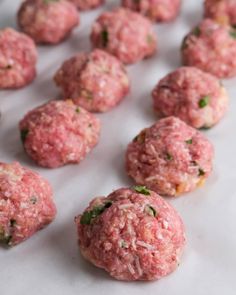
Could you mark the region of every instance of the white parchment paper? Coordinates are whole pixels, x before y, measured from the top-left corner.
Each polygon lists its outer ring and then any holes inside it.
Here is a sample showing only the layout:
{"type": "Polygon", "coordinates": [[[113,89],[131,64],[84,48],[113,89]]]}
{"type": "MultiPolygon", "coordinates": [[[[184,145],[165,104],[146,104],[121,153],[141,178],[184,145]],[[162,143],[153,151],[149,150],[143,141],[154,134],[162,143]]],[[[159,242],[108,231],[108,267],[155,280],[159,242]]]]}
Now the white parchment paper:
{"type": "MultiPolygon", "coordinates": [[[[67,41],[58,46],[39,47],[38,77],[31,85],[21,90],[13,91],[0,91],[0,108],[2,115],[0,121],[0,160],[7,162],[18,161],[40,173],[49,180],[54,189],[58,213],[56,220],[48,227],[20,245],[8,250],[0,248],[0,295],[19,295],[70,295],[74,294],[125,295],[157,294],[166,295],[174,294],[209,295],[227,294],[232,295],[236,294],[236,92],[236,79],[224,81],[231,97],[230,110],[226,117],[219,125],[205,133],[214,144],[216,152],[214,171],[204,187],[192,193],[169,201],[179,210],[185,222],[188,242],[182,261],[178,270],[171,275],[157,282],[145,283],[126,283],[113,280],[105,272],[94,267],[82,259],[78,251],[75,226],[72,218],[83,210],[91,198],[98,195],[106,195],[114,189],[133,184],[124,171],[124,152],[128,143],[140,129],[150,125],[156,120],[152,107],[150,93],[156,82],[167,73],[180,65],[179,47],[183,36],[202,18],[202,1],[186,0],[183,5],[180,17],[174,23],[155,26],[159,41],[159,54],[150,59],[128,67],[132,83],[132,92],[118,107],[108,113],[99,115],[102,121],[102,133],[99,145],[81,164],[52,170],[39,168],[25,155],[19,137],[18,122],[27,111],[53,98],[59,97],[59,92],[52,81],[52,76],[63,60],[80,51],[90,49],[89,36],[91,24],[102,11],[119,5],[119,1],[107,1],[107,5],[94,11],[81,14],[81,24],[67,41]]],[[[21,0],[1,0],[0,5],[0,27],[16,27],[15,15],[21,0]]]]}

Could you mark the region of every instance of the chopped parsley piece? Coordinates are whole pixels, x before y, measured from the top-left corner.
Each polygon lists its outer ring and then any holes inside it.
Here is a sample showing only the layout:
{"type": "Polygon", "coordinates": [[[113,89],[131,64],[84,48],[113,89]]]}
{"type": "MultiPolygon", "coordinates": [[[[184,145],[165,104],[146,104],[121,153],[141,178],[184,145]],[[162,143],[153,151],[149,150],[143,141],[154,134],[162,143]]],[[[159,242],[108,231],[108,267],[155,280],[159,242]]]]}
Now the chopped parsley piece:
{"type": "Polygon", "coordinates": [[[146,130],[142,130],[144,131],[140,131],[142,132],[138,134],[133,140],[133,142],[144,143],[145,141],[146,134],[146,130]]]}
{"type": "Polygon", "coordinates": [[[105,209],[109,208],[112,204],[112,203],[110,200],[103,205],[97,206],[93,208],[93,209],[89,211],[85,211],[82,216],[80,220],[80,224],[84,225],[88,225],[91,224],[92,220],[103,213],[105,210],[105,209]]]}
{"type": "Polygon", "coordinates": [[[147,43],[150,44],[152,44],[154,41],[152,36],[151,35],[147,35],[146,40],[147,38],[147,43]]]}
{"type": "Polygon", "coordinates": [[[187,145],[188,144],[192,144],[193,140],[191,139],[185,141],[187,145]]]}
{"type": "Polygon", "coordinates": [[[22,129],[21,132],[21,139],[23,143],[24,143],[29,132],[29,130],[27,129],[22,129]]]}
{"type": "Polygon", "coordinates": [[[105,29],[103,29],[102,33],[101,31],[102,45],[104,47],[106,47],[108,43],[109,39],[109,35],[107,30],[105,29]]]}
{"type": "Polygon", "coordinates": [[[199,27],[195,27],[192,31],[192,34],[198,37],[199,35],[200,37],[201,31],[199,27]]]}
{"type": "Polygon", "coordinates": [[[199,171],[198,176],[204,176],[205,174],[204,170],[200,168],[199,167],[199,171]]]}
{"type": "Polygon", "coordinates": [[[16,220],[14,219],[10,219],[10,227],[14,227],[16,223],[16,220]]]}
{"type": "Polygon", "coordinates": [[[181,47],[181,50],[183,50],[187,48],[188,47],[187,42],[188,36],[186,36],[183,40],[181,47]]]}
{"type": "Polygon", "coordinates": [[[61,0],[44,0],[44,2],[43,0],[44,4],[50,4],[52,2],[59,2],[61,0]]]}
{"type": "Polygon", "coordinates": [[[152,216],[155,217],[157,216],[157,212],[156,211],[152,206],[148,205],[145,207],[146,214],[147,213],[152,216]]]}
{"type": "Polygon", "coordinates": [[[232,38],[236,39],[236,30],[231,30],[230,33],[229,33],[232,38]]]}
{"type": "Polygon", "coordinates": [[[171,160],[173,159],[173,156],[169,153],[167,151],[166,155],[166,159],[170,161],[171,160]]]}
{"type": "Polygon", "coordinates": [[[30,201],[32,204],[36,204],[37,202],[37,198],[34,196],[33,195],[30,199],[30,201]]]}
{"type": "Polygon", "coordinates": [[[80,113],[80,108],[78,106],[76,109],[76,113],[80,113]]]}
{"type": "Polygon", "coordinates": [[[150,195],[150,191],[145,187],[147,186],[134,186],[134,188],[133,189],[137,192],[144,195],[150,195]]]}
{"type": "Polygon", "coordinates": [[[200,108],[203,108],[207,106],[209,102],[210,97],[209,96],[205,96],[201,99],[200,99],[199,103],[198,103],[200,108]]]}
{"type": "Polygon", "coordinates": [[[208,130],[212,128],[209,126],[203,126],[199,129],[202,130],[208,130]]]}

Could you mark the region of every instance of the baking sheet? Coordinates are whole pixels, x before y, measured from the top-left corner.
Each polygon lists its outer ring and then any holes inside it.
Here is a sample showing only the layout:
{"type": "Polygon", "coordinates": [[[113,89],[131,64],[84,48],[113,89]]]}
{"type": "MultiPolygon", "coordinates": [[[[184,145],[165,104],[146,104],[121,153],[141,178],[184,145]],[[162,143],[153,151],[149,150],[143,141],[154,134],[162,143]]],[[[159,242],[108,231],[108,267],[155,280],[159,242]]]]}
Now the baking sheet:
{"type": "MultiPolygon", "coordinates": [[[[121,295],[158,294],[166,295],[175,294],[189,294],[193,295],[210,294],[236,294],[236,186],[236,138],[235,134],[236,118],[236,78],[224,82],[230,94],[230,110],[225,118],[219,125],[204,133],[214,143],[216,152],[214,171],[204,187],[194,192],[169,201],[178,209],[185,223],[188,241],[183,258],[178,270],[162,280],[148,283],[143,282],[129,283],[119,282],[112,279],[103,271],[96,268],[83,260],[78,251],[75,226],[72,218],[83,210],[91,198],[98,195],[106,195],[114,189],[133,184],[124,172],[124,152],[128,143],[140,129],[152,124],[156,119],[152,109],[150,92],[157,81],[166,74],[180,65],[179,47],[183,36],[202,18],[202,1],[189,0],[184,2],[181,14],[175,23],[155,26],[159,41],[159,54],[150,59],[128,67],[132,83],[132,92],[118,107],[108,113],[99,115],[102,121],[102,133],[99,145],[80,165],[74,165],[52,170],[37,167],[24,153],[19,137],[18,122],[27,111],[55,97],[59,97],[59,93],[52,81],[52,77],[62,61],[78,51],[90,50],[89,35],[91,23],[102,11],[118,5],[120,1],[108,1],[107,5],[94,11],[81,14],[81,26],[73,32],[70,39],[58,46],[39,47],[38,77],[31,85],[21,90],[0,92],[0,109],[2,114],[0,122],[0,160],[7,162],[17,161],[37,171],[49,180],[54,189],[58,213],[56,220],[48,227],[20,245],[8,250],[0,248],[0,295],[15,295],[28,294],[40,295],[105,294],[121,295]]],[[[15,16],[20,0],[1,0],[0,5],[0,27],[10,26],[16,27],[15,16]]]]}

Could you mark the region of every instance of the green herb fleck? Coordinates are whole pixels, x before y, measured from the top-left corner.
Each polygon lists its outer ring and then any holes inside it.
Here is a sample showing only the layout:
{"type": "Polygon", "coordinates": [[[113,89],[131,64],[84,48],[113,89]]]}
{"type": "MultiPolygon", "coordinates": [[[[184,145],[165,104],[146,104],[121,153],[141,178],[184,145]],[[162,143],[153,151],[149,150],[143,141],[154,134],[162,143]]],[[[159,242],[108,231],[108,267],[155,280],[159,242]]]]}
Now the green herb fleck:
{"type": "Polygon", "coordinates": [[[200,108],[203,108],[207,106],[209,102],[210,98],[209,96],[205,96],[201,99],[200,99],[199,103],[198,103],[200,108]]]}
{"type": "Polygon", "coordinates": [[[231,30],[230,33],[229,33],[232,38],[236,39],[236,30],[231,30]]]}
{"type": "Polygon", "coordinates": [[[173,156],[169,153],[167,151],[166,155],[166,159],[169,161],[173,159],[173,156]]]}
{"type": "Polygon", "coordinates": [[[187,42],[188,38],[188,34],[187,37],[186,35],[182,42],[181,47],[181,51],[187,48],[188,47],[187,42]]]}
{"type": "Polygon", "coordinates": [[[78,106],[76,109],[76,113],[80,113],[80,108],[78,106]]]}
{"type": "Polygon", "coordinates": [[[49,4],[55,2],[59,2],[61,0],[44,0],[44,2],[43,0],[44,4],[49,4]]]}
{"type": "Polygon", "coordinates": [[[148,205],[145,207],[146,214],[147,213],[152,216],[155,217],[157,216],[157,212],[156,211],[152,206],[148,205]]]}
{"type": "Polygon", "coordinates": [[[121,248],[128,248],[128,247],[127,243],[123,240],[121,242],[121,248]]]}
{"type": "Polygon", "coordinates": [[[144,130],[140,132],[133,140],[133,142],[144,143],[145,142],[146,134],[146,130],[144,130]]]}
{"type": "Polygon", "coordinates": [[[208,130],[212,128],[209,126],[203,126],[199,129],[202,130],[208,130]]]}
{"type": "Polygon", "coordinates": [[[148,44],[153,44],[154,40],[152,36],[151,35],[147,35],[146,39],[148,44]]]}
{"type": "Polygon", "coordinates": [[[103,213],[105,210],[105,209],[109,208],[112,204],[112,203],[110,200],[103,205],[97,206],[93,208],[93,209],[89,211],[85,211],[82,216],[80,220],[80,224],[84,225],[88,225],[91,224],[92,220],[103,213]]]}
{"type": "Polygon", "coordinates": [[[187,145],[188,144],[192,144],[193,140],[191,139],[185,141],[187,145]]]}
{"type": "Polygon", "coordinates": [[[10,227],[14,227],[16,224],[16,220],[14,219],[10,219],[10,227]]]}
{"type": "Polygon", "coordinates": [[[137,192],[144,195],[150,195],[150,191],[145,187],[147,186],[134,186],[133,189],[137,192]]]}
{"type": "Polygon", "coordinates": [[[30,201],[32,204],[36,204],[37,202],[37,197],[36,196],[32,196],[30,199],[30,201]]]}
{"type": "Polygon", "coordinates": [[[104,47],[106,47],[108,43],[109,39],[109,35],[107,30],[105,29],[103,29],[102,33],[101,31],[102,45],[104,47]]]}
{"type": "Polygon", "coordinates": [[[24,143],[29,132],[29,130],[27,129],[22,129],[21,132],[21,141],[24,143]]]}
{"type": "Polygon", "coordinates": [[[199,27],[195,27],[192,31],[192,34],[198,37],[200,36],[201,32],[200,28],[199,27]]]}
{"type": "Polygon", "coordinates": [[[205,174],[204,170],[200,168],[199,167],[199,171],[198,176],[204,176],[205,174]]]}
{"type": "Polygon", "coordinates": [[[12,236],[10,235],[6,236],[4,239],[4,243],[7,243],[5,244],[10,245],[12,238],[12,236]]]}

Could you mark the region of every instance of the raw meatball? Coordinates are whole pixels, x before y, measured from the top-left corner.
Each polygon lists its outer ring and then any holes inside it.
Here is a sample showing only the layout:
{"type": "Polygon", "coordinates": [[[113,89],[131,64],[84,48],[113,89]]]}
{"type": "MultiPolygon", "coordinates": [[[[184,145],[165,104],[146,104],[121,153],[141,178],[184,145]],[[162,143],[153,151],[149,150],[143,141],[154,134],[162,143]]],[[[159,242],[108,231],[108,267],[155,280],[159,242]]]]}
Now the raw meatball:
{"type": "Polygon", "coordinates": [[[28,84],[35,78],[36,74],[37,51],[34,42],[29,37],[10,28],[6,28],[0,31],[0,89],[10,89],[19,88],[24,86],[28,84]]]}
{"type": "Polygon", "coordinates": [[[78,9],[82,11],[86,10],[93,9],[103,4],[104,2],[104,0],[68,0],[73,3],[75,4],[78,9]]]}
{"type": "Polygon", "coordinates": [[[236,25],[236,1],[234,0],[205,0],[204,6],[205,10],[205,17],[214,19],[218,22],[222,24],[231,25],[236,25]]]}
{"type": "Polygon", "coordinates": [[[178,117],[193,127],[198,128],[209,128],[216,124],[224,115],[228,107],[228,96],[226,91],[222,84],[215,77],[196,68],[192,67],[182,67],[164,77],[157,85],[152,92],[154,104],[154,108],[160,116],[174,116],[178,117]]]}
{"type": "Polygon", "coordinates": [[[123,62],[126,64],[134,63],[139,61],[154,54],[157,47],[157,40],[150,21],[141,15],[128,9],[119,8],[109,12],[105,12],[97,19],[92,28],[91,39],[93,46],[103,49],[119,58],[123,62]]]}
{"type": "Polygon", "coordinates": [[[62,88],[64,98],[70,97],[74,102],[74,103],[83,107],[89,111],[96,112],[105,112],[112,108],[120,102],[129,91],[129,81],[126,70],[121,62],[113,56],[99,49],[95,49],[91,54],[82,53],[78,54],[74,57],[64,62],[61,68],[57,72],[54,79],[57,85],[62,88]]]}
{"type": "Polygon", "coordinates": [[[56,208],[52,196],[52,189],[48,182],[36,173],[22,166],[18,163],[8,164],[4,163],[0,163],[0,243],[9,246],[13,246],[25,240],[34,234],[34,233],[48,225],[54,218],[56,214],[56,208]]]}
{"type": "Polygon", "coordinates": [[[179,215],[173,207],[154,192],[148,190],[144,187],[137,186],[132,189],[124,188],[117,190],[105,198],[101,197],[94,199],[84,213],[75,219],[77,224],[80,250],[84,257],[98,267],[105,269],[111,276],[119,280],[133,281],[136,280],[153,280],[162,278],[175,270],[178,266],[185,243],[185,236],[183,223],[179,215]]]}
{"type": "Polygon", "coordinates": [[[100,122],[96,117],[80,107],[75,106],[72,101],[68,100],[66,101],[52,101],[41,106],[29,112],[20,123],[21,138],[25,149],[29,156],[39,165],[45,167],[54,168],[71,163],[79,163],[91,150],[98,142],[100,131],[100,122]]]}
{"type": "Polygon", "coordinates": [[[73,28],[79,24],[79,16],[76,7],[71,3],[67,1],[63,0],[25,0],[22,4],[19,10],[18,15],[18,21],[19,25],[23,31],[34,39],[36,43],[49,44],[56,44],[60,42],[68,36],[71,32],[73,28]]]}
{"type": "Polygon", "coordinates": [[[177,196],[183,193],[189,192],[193,190],[204,183],[206,179],[212,171],[212,163],[214,154],[214,150],[212,145],[205,136],[195,129],[189,126],[179,119],[174,117],[169,117],[160,120],[149,128],[142,130],[129,145],[126,154],[126,169],[128,174],[134,179],[137,184],[144,185],[160,194],[164,196],[177,196]]]}
{"type": "Polygon", "coordinates": [[[176,18],[179,13],[181,1],[179,0],[122,0],[122,4],[123,6],[133,10],[139,12],[154,21],[161,22],[167,22],[172,20],[176,18]]]}
{"type": "Polygon", "coordinates": [[[236,30],[229,26],[223,26],[210,19],[206,19],[201,22],[199,26],[195,27],[185,38],[182,45],[182,54],[183,64],[189,66],[194,66],[212,74],[219,78],[228,78],[232,77],[236,75],[236,59],[232,57],[236,56],[236,30]]]}

